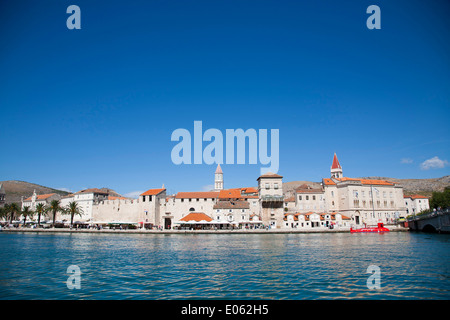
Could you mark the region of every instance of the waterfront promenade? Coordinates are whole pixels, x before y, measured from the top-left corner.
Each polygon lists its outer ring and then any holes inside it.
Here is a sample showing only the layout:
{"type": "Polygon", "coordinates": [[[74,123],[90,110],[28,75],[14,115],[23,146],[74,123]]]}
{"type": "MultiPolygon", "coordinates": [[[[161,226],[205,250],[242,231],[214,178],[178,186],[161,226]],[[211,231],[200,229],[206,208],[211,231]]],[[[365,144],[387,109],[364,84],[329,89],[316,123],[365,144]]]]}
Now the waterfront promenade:
{"type": "MultiPolygon", "coordinates": [[[[350,233],[350,228],[328,229],[322,228],[300,229],[243,229],[221,230],[160,230],[124,229],[97,229],[53,228],[3,228],[2,232],[18,232],[41,233],[98,233],[117,234],[121,233],[128,234],[291,234],[300,233],[304,234],[311,233],[350,233]]],[[[410,230],[407,228],[396,226],[386,226],[391,232],[403,232],[410,230]]]]}

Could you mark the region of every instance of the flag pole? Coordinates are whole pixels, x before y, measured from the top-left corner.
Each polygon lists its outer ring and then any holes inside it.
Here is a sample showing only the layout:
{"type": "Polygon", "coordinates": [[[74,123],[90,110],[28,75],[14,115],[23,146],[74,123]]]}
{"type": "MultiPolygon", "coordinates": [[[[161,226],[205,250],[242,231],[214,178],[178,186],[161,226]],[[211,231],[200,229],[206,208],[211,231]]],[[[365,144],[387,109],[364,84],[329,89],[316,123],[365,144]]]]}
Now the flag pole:
{"type": "Polygon", "coordinates": [[[373,189],[373,185],[371,183],[371,191],[372,197],[372,201],[373,215],[375,219],[374,201],[373,189]]]}

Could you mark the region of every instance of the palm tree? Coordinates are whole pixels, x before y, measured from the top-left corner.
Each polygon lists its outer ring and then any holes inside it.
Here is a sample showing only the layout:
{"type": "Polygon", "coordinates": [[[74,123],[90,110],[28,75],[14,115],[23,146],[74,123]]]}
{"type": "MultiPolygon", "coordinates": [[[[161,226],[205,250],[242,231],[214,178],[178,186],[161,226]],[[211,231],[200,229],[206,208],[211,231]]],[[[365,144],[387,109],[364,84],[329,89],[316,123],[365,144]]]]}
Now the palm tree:
{"type": "Polygon", "coordinates": [[[0,207],[0,220],[6,219],[7,214],[6,205],[4,206],[6,207],[0,207]]]}
{"type": "Polygon", "coordinates": [[[11,225],[15,214],[16,213],[20,212],[20,209],[18,204],[16,203],[10,203],[7,209],[10,214],[10,223],[11,225]]]}
{"type": "Polygon", "coordinates": [[[73,219],[75,214],[82,216],[81,215],[85,212],[83,212],[82,208],[80,208],[77,202],[73,201],[69,203],[65,210],[65,211],[68,215],[69,213],[71,217],[70,227],[72,228],[73,224],[73,219]]]}
{"type": "Polygon", "coordinates": [[[25,206],[21,211],[22,216],[23,214],[24,220],[24,225],[25,227],[27,217],[32,217],[34,213],[34,211],[30,210],[30,207],[29,206],[25,206]]]}
{"type": "Polygon", "coordinates": [[[38,203],[36,206],[35,212],[38,214],[38,226],[40,226],[40,221],[41,215],[45,214],[46,210],[46,208],[44,204],[42,203],[38,203]]]}
{"type": "Polygon", "coordinates": [[[55,221],[57,212],[64,212],[64,210],[60,205],[60,200],[52,200],[49,206],[48,208],[47,206],[47,211],[52,212],[53,220],[53,228],[55,225],[55,221]]]}

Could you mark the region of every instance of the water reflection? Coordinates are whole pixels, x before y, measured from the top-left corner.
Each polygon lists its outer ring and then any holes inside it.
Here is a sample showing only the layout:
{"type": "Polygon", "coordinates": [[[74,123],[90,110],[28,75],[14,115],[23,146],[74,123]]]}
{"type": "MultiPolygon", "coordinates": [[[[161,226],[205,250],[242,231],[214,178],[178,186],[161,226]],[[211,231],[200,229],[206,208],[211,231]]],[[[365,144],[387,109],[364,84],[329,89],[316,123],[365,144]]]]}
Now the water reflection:
{"type": "Polygon", "coordinates": [[[7,299],[418,299],[449,299],[449,236],[404,233],[376,234],[329,234],[189,235],[67,234],[35,234],[1,233],[0,238],[0,299],[7,299]],[[82,271],[81,290],[70,290],[66,288],[67,266],[77,264],[82,271]],[[373,264],[381,268],[381,290],[369,290],[366,285],[368,276],[367,267],[373,264]]]}

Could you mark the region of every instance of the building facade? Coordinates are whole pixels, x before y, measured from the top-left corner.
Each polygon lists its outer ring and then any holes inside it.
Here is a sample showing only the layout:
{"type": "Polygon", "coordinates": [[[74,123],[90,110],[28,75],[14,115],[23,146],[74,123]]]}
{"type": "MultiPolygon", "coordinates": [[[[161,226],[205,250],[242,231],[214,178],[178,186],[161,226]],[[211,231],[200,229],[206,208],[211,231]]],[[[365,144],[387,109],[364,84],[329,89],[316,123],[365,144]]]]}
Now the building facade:
{"type": "Polygon", "coordinates": [[[61,196],[60,195],[55,193],[47,194],[37,195],[35,189],[32,195],[32,196],[25,199],[22,199],[22,209],[23,211],[24,207],[29,207],[30,210],[33,211],[35,210],[37,205],[40,204],[47,206],[54,200],[60,200],[61,196]]]}
{"type": "Polygon", "coordinates": [[[417,195],[404,196],[404,198],[406,209],[406,214],[408,215],[412,215],[417,214],[423,211],[428,210],[430,209],[429,200],[429,198],[425,196],[419,195],[415,194],[417,195]]]}
{"type": "MultiPolygon", "coordinates": [[[[325,228],[348,228],[352,226],[372,225],[378,223],[393,224],[398,218],[406,216],[408,200],[404,200],[402,187],[393,182],[382,180],[344,177],[342,167],[334,153],[329,178],[322,179],[321,187],[311,187],[305,184],[297,188],[289,198],[285,198],[283,191],[283,176],[272,173],[266,173],[257,178],[257,187],[224,189],[222,168],[218,165],[214,174],[215,186],[214,191],[182,192],[167,196],[165,187],[147,190],[136,199],[111,197],[105,189],[89,189],[80,191],[61,200],[61,205],[66,205],[71,201],[79,202],[84,214],[76,219],[91,224],[134,224],[141,228],[154,228],[173,229],[187,223],[186,217],[195,213],[207,216],[208,227],[215,226],[245,228],[255,227],[304,229],[325,228]]],[[[60,217],[68,221],[68,217],[60,217]]]]}

